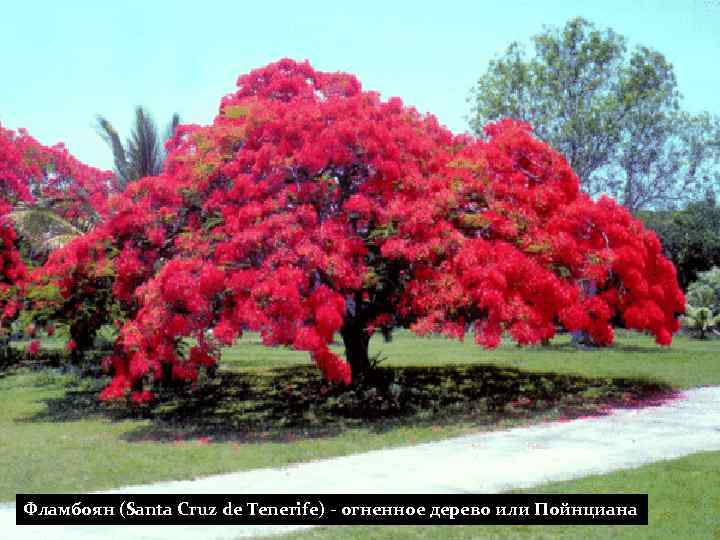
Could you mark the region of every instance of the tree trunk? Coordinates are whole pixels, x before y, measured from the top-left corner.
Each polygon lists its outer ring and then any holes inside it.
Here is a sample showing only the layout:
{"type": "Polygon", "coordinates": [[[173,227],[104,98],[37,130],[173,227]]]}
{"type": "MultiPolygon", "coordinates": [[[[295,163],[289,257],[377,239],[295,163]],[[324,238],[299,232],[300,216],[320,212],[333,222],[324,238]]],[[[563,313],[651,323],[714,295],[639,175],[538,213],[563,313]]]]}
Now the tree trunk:
{"type": "MultiPolygon", "coordinates": [[[[586,331],[582,330],[571,332],[572,337],[571,342],[573,346],[596,347],[597,345],[586,331]]],[[[596,296],[597,292],[597,286],[596,281],[580,280],[579,284],[585,295],[590,298],[596,296]]]]}
{"type": "Polygon", "coordinates": [[[351,368],[353,381],[358,381],[364,375],[370,371],[370,363],[368,353],[368,349],[370,337],[365,330],[364,325],[360,324],[354,321],[350,321],[345,323],[341,329],[341,333],[345,348],[346,358],[351,368]]]}
{"type": "Polygon", "coordinates": [[[95,334],[90,325],[84,321],[79,321],[78,323],[71,325],[69,330],[71,339],[75,342],[75,349],[70,352],[70,363],[75,366],[79,366],[82,362],[86,352],[90,351],[93,347],[94,343],[95,334]]]}
{"type": "Polygon", "coordinates": [[[172,372],[173,364],[164,361],[161,365],[161,386],[168,387],[172,386],[173,381],[172,372]]]}
{"type": "Polygon", "coordinates": [[[6,364],[10,365],[12,355],[12,351],[10,347],[10,341],[9,337],[3,336],[0,339],[0,370],[4,368],[6,364]]]}

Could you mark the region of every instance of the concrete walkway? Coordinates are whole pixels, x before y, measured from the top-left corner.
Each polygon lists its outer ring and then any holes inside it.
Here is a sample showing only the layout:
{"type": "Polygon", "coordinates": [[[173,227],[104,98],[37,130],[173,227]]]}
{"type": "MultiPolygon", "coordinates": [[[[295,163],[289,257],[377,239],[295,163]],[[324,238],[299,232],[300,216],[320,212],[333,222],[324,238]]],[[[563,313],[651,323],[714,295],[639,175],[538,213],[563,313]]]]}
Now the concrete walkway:
{"type": "MultiPolygon", "coordinates": [[[[678,398],[661,405],[637,409],[619,409],[606,416],[539,425],[496,432],[481,433],[422,445],[384,450],[273,469],[262,469],[185,481],[166,482],[113,490],[119,493],[443,493],[492,493],[627,468],[704,451],[720,450],[720,387],[706,387],[683,392],[678,398]]],[[[209,526],[19,527],[15,526],[15,507],[11,504],[0,505],[0,539],[171,539],[175,540],[228,539],[274,534],[304,528],[300,526],[209,526]]]]}

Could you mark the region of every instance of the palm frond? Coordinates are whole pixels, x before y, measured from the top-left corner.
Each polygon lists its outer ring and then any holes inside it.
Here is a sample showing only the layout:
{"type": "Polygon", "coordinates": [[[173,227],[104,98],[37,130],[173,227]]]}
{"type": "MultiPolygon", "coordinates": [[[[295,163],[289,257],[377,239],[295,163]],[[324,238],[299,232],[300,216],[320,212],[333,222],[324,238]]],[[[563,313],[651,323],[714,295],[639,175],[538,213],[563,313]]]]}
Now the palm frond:
{"type": "Polygon", "coordinates": [[[128,140],[127,144],[132,170],[132,174],[135,179],[147,176],[155,176],[161,171],[162,163],[162,158],[159,138],[156,126],[152,117],[139,106],[136,110],[135,124],[131,136],[128,140]]]}
{"type": "Polygon", "coordinates": [[[173,137],[176,129],[180,123],[180,116],[178,113],[174,113],[172,117],[170,122],[167,127],[164,139],[166,141],[173,137]]]}
{"type": "Polygon", "coordinates": [[[180,117],[178,113],[174,113],[162,139],[153,117],[141,106],[135,108],[135,116],[133,126],[129,137],[123,145],[117,132],[107,118],[97,115],[97,130],[100,135],[111,147],[114,157],[116,173],[120,179],[121,189],[125,189],[128,183],[143,177],[160,175],[166,157],[164,144],[174,133],[180,122],[180,117]]]}
{"type": "Polygon", "coordinates": [[[127,160],[126,153],[119,136],[117,132],[109,121],[104,117],[99,115],[96,117],[97,123],[97,131],[111,148],[114,158],[115,171],[120,181],[122,190],[130,180],[128,171],[129,165],[127,160]]]}

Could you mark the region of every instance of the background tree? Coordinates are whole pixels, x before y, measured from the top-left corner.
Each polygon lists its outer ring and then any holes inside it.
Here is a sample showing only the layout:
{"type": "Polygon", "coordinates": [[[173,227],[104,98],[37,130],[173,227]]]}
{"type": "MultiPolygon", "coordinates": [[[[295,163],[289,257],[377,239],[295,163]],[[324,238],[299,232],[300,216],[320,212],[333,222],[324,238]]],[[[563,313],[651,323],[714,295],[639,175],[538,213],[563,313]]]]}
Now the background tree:
{"type": "Polygon", "coordinates": [[[720,315],[715,315],[710,308],[704,307],[696,307],[688,305],[686,313],[683,319],[683,326],[700,339],[706,339],[709,333],[716,333],[715,329],[720,323],[720,315]]]}
{"type": "Polygon", "coordinates": [[[707,113],[696,115],[677,113],[659,116],[639,112],[631,115],[625,139],[619,149],[617,161],[610,166],[605,174],[607,189],[618,197],[629,210],[634,211],[645,208],[685,208],[688,204],[720,189],[720,122],[707,113]]]}
{"type": "Polygon", "coordinates": [[[129,182],[148,176],[155,176],[159,174],[162,168],[165,157],[164,143],[172,136],[180,121],[179,115],[175,112],[163,136],[161,135],[151,115],[139,105],[135,112],[135,118],[131,133],[124,146],[117,132],[111,123],[103,116],[97,116],[97,124],[98,132],[111,148],[114,158],[115,171],[120,181],[120,189],[125,189],[129,182]]]}
{"type": "Polygon", "coordinates": [[[29,282],[28,265],[38,265],[44,261],[50,250],[63,244],[72,237],[80,236],[83,230],[88,230],[104,216],[107,210],[106,203],[115,186],[113,174],[89,167],[76,160],[63,145],[43,146],[22,129],[17,132],[0,127],[0,357],[6,352],[10,326],[25,302],[29,282]]]}
{"type": "Polygon", "coordinates": [[[716,313],[720,312],[720,267],[716,266],[707,271],[699,273],[697,281],[693,282],[688,288],[687,300],[689,304],[698,307],[706,307],[711,309],[716,313]]]}
{"type": "Polygon", "coordinates": [[[493,60],[471,93],[471,127],[478,136],[487,122],[510,117],[530,122],[538,136],[563,154],[580,178],[583,189],[592,195],[606,194],[614,197],[630,209],[677,207],[689,199],[703,196],[706,183],[718,186],[717,161],[720,139],[717,119],[707,115],[693,116],[680,112],[676,78],[671,64],[657,51],[642,46],[628,52],[626,40],[611,29],[601,30],[582,18],[570,20],[563,29],[551,28],[533,37],[534,55],[529,58],[520,43],[511,44],[505,54],[493,60]]]}
{"type": "Polygon", "coordinates": [[[709,270],[712,266],[720,266],[720,209],[711,195],[707,200],[690,204],[686,209],[679,211],[644,211],[639,214],[647,226],[656,232],[660,238],[666,254],[672,261],[677,269],[679,282],[684,289],[698,278],[700,272],[709,270]]]}
{"type": "Polygon", "coordinates": [[[709,333],[720,335],[716,329],[720,324],[720,267],[715,266],[709,270],[698,274],[698,279],[688,286],[687,299],[687,309],[682,321],[685,328],[701,339],[705,339],[709,333]]]}
{"type": "Polygon", "coordinates": [[[23,258],[39,263],[45,260],[51,251],[64,245],[73,238],[82,234],[82,231],[61,217],[50,209],[40,206],[33,206],[19,205],[8,216],[13,223],[17,233],[20,247],[23,258]]]}

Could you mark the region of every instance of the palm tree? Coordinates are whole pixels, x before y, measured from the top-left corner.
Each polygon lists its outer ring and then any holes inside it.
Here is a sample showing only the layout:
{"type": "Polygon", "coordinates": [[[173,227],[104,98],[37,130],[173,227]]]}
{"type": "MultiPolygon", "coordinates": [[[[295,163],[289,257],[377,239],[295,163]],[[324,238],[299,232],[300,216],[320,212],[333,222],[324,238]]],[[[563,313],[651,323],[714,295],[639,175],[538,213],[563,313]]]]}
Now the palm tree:
{"type": "Polygon", "coordinates": [[[701,339],[706,339],[708,333],[713,332],[716,327],[720,325],[720,315],[714,315],[711,309],[707,307],[694,307],[688,304],[686,313],[683,319],[684,325],[701,339]]]}
{"type": "Polygon", "coordinates": [[[164,138],[161,138],[156,125],[151,115],[144,110],[142,106],[137,106],[135,113],[135,122],[129,138],[124,146],[117,132],[111,123],[103,116],[97,115],[97,128],[98,132],[111,148],[114,156],[115,171],[120,182],[120,188],[124,190],[130,182],[146,176],[156,176],[161,172],[164,161],[166,157],[163,143],[172,136],[180,121],[178,113],[173,114],[171,121],[167,128],[164,138]]]}

